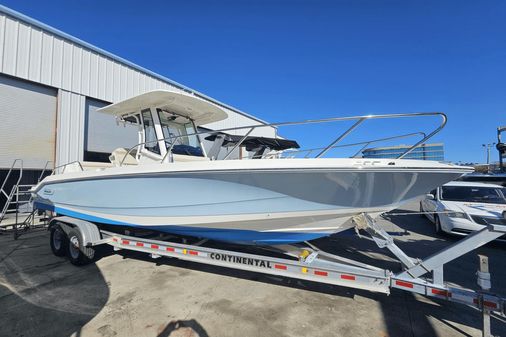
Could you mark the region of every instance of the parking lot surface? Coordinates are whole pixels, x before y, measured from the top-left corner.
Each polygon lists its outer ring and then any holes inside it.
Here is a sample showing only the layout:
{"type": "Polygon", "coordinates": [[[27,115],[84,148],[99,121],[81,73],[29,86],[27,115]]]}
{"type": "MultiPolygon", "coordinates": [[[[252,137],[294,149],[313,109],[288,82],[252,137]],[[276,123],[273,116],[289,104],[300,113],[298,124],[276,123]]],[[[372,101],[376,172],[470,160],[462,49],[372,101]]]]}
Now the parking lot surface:
{"type": "MultiPolygon", "coordinates": [[[[16,241],[9,235],[0,235],[0,336],[157,336],[170,337],[277,336],[481,336],[481,314],[476,310],[459,304],[431,299],[394,289],[389,296],[364,291],[240,271],[165,258],[152,260],[145,254],[123,252],[106,256],[93,264],[77,268],[63,258],[54,256],[49,248],[47,231],[26,234],[16,241]]],[[[410,256],[423,258],[455,242],[458,238],[436,235],[430,222],[416,213],[379,220],[381,226],[394,236],[398,245],[410,256]]],[[[506,296],[506,243],[492,243],[445,265],[445,279],[454,284],[477,290],[475,273],[478,267],[477,253],[489,256],[493,291],[506,296]]],[[[351,231],[316,241],[319,247],[327,251],[394,271],[400,270],[400,266],[389,253],[378,248],[371,241],[360,239],[351,231]]],[[[499,336],[506,336],[506,321],[495,316],[492,320],[492,332],[499,336]]],[[[418,204],[414,203],[398,211],[411,213],[418,209],[418,204]]]]}

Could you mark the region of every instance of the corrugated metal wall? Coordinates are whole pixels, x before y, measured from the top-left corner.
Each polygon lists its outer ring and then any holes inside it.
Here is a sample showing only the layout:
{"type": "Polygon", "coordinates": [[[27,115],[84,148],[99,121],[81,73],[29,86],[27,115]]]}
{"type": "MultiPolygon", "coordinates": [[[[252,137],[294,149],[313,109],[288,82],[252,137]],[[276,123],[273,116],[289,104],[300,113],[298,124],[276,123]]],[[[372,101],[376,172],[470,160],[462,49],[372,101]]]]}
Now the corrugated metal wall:
{"type": "MultiPolygon", "coordinates": [[[[83,130],[84,122],[85,96],[109,102],[114,102],[155,89],[165,89],[181,92],[177,87],[92,50],[10,16],[0,11],[0,72],[60,89],[59,98],[57,149],[57,164],[82,159],[84,138],[83,130]]],[[[260,122],[225,108],[229,114],[229,119],[207,126],[214,129],[247,125],[261,124],[260,122]]],[[[275,131],[271,128],[260,128],[253,135],[273,136],[275,131]]]]}

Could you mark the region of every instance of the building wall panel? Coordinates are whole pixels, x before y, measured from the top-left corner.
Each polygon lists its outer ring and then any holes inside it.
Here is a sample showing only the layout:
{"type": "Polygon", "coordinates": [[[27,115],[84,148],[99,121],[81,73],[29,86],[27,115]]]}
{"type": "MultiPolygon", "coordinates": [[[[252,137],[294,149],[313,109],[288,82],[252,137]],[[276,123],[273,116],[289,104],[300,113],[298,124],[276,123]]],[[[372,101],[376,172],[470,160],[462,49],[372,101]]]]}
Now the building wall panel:
{"type": "Polygon", "coordinates": [[[63,50],[64,46],[63,44],[63,40],[55,37],[53,40],[53,53],[52,72],[51,85],[60,89],[62,82],[63,56],[63,50]]]}
{"type": "Polygon", "coordinates": [[[58,114],[57,127],[59,131],[57,135],[57,147],[58,151],[56,156],[57,166],[77,160],[82,160],[83,156],[84,132],[84,116],[85,96],[80,95],[64,90],[60,90],[58,100],[58,114]]]}
{"type": "Polygon", "coordinates": [[[81,94],[88,96],[89,96],[90,71],[90,52],[87,50],[83,50],[82,57],[81,78],[81,94]]]}
{"type": "Polygon", "coordinates": [[[3,73],[11,75],[15,75],[16,70],[17,52],[17,48],[18,38],[17,40],[18,32],[18,22],[11,19],[7,18],[5,23],[4,42],[3,67],[3,73]]]}
{"type": "Polygon", "coordinates": [[[31,34],[29,42],[30,43],[29,52],[29,61],[28,76],[31,81],[40,82],[41,65],[42,43],[42,31],[34,28],[31,29],[31,34]]]}
{"type": "Polygon", "coordinates": [[[98,92],[99,72],[99,59],[97,54],[92,52],[90,55],[90,68],[89,89],[89,96],[96,97],[98,96],[98,92]]]}
{"type": "Polygon", "coordinates": [[[2,72],[3,68],[3,57],[5,42],[4,44],[5,38],[5,25],[6,17],[1,15],[0,16],[0,72],[2,72]]]}
{"type": "Polygon", "coordinates": [[[52,65],[53,57],[53,37],[42,31],[42,39],[41,44],[42,44],[41,48],[40,77],[41,83],[48,85],[52,85],[51,79],[52,71],[53,63],[52,65]]]}
{"type": "Polygon", "coordinates": [[[16,58],[17,56],[16,65],[16,70],[15,74],[19,77],[24,79],[28,78],[29,59],[30,43],[30,32],[31,28],[28,25],[20,23],[18,26],[18,34],[17,38],[18,40],[17,45],[17,49],[16,58]]]}
{"type": "Polygon", "coordinates": [[[107,64],[107,60],[99,55],[98,56],[99,60],[98,79],[98,86],[97,97],[105,97],[106,93],[106,88],[107,80],[106,76],[107,76],[106,72],[107,64]]]}
{"type": "Polygon", "coordinates": [[[72,67],[73,49],[73,45],[66,41],[63,41],[63,60],[62,75],[62,79],[61,88],[65,90],[71,91],[72,77],[72,67]]]}
{"type": "Polygon", "coordinates": [[[82,48],[77,47],[73,44],[72,73],[72,91],[78,93],[84,93],[81,89],[81,73],[83,65],[82,64],[82,48]]]}

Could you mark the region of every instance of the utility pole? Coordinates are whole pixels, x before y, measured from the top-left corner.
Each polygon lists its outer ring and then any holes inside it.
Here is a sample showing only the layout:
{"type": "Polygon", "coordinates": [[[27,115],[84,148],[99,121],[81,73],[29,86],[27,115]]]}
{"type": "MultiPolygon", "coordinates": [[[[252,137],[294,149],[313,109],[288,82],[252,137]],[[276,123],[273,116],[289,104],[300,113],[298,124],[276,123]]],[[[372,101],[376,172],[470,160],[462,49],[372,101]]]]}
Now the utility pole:
{"type": "Polygon", "coordinates": [[[487,171],[490,172],[490,148],[496,144],[497,143],[489,143],[487,144],[482,144],[482,148],[483,146],[486,150],[487,158],[487,171]]]}

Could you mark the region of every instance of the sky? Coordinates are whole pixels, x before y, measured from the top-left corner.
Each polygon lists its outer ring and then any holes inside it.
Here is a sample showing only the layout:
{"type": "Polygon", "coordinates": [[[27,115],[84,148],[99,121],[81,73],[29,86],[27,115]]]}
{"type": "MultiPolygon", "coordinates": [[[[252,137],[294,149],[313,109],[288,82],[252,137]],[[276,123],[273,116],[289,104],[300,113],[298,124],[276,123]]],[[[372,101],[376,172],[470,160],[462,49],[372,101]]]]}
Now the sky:
{"type": "MultiPolygon", "coordinates": [[[[506,1],[406,1],[357,0],[351,1],[248,1],[244,0],[218,1],[125,1],[68,0],[60,1],[0,0],[4,5],[257,117],[270,122],[276,122],[345,116],[411,112],[441,111],[448,115],[448,125],[430,142],[443,142],[445,146],[445,159],[456,162],[486,162],[486,153],[481,144],[496,142],[496,127],[506,125],[506,1]]],[[[346,139],[347,143],[433,129],[438,123],[437,119],[410,118],[399,120],[368,121],[346,139]]],[[[325,146],[351,123],[280,129],[283,136],[297,139],[303,148],[325,146]]],[[[497,150],[492,149],[491,160],[498,160],[497,150]]],[[[413,143],[417,137],[396,142],[413,143]]]]}

